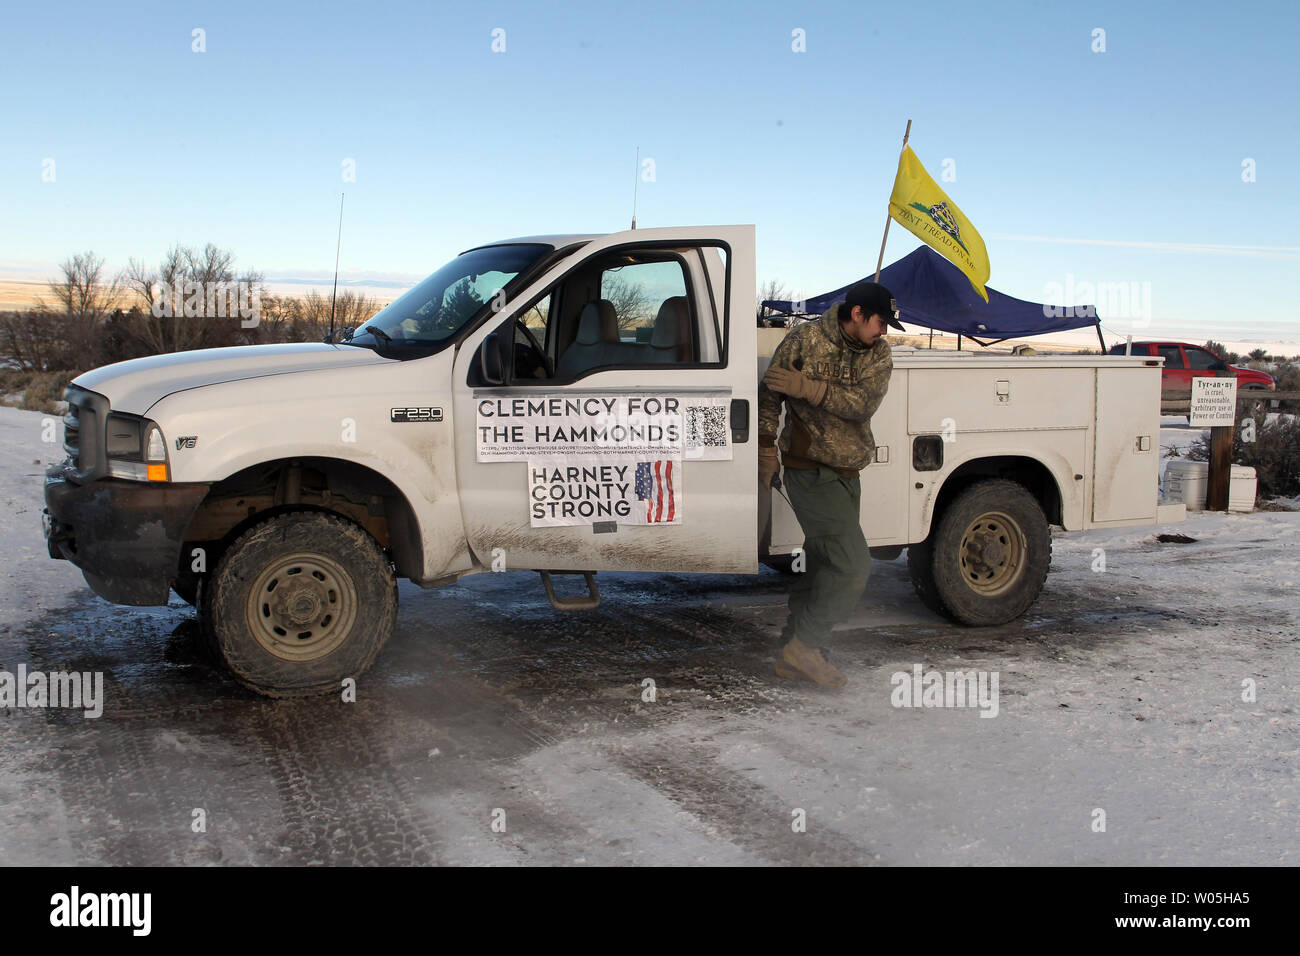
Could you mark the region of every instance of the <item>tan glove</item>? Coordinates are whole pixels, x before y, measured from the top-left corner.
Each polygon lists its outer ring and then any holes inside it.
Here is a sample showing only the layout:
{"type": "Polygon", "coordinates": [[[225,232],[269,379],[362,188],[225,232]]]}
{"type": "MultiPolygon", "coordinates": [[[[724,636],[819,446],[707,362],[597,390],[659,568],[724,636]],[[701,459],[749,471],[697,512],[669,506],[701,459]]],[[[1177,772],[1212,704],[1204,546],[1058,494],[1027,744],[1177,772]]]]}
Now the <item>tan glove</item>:
{"type": "Polygon", "coordinates": [[[775,365],[770,365],[762,381],[770,389],[793,398],[804,400],[815,406],[820,405],[825,398],[827,387],[825,382],[809,379],[797,370],[785,369],[775,365]]]}
{"type": "Polygon", "coordinates": [[[765,447],[761,445],[758,449],[758,473],[760,487],[767,488],[771,486],[772,479],[778,472],[780,467],[777,449],[774,445],[765,447]]]}

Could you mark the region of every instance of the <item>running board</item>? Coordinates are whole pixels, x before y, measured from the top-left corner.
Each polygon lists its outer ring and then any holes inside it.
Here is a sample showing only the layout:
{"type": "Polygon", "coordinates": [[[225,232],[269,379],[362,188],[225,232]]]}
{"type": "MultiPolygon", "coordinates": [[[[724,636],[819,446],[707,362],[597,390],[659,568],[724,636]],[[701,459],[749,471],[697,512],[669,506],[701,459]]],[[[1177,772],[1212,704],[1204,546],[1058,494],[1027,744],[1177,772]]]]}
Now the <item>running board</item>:
{"type": "Polygon", "coordinates": [[[594,578],[596,572],[590,571],[554,571],[538,570],[548,598],[553,607],[558,611],[569,611],[588,610],[597,608],[600,603],[600,597],[597,585],[594,578]],[[551,574],[582,574],[585,578],[588,590],[588,595],[581,597],[558,597],[555,593],[551,579],[551,574]]]}

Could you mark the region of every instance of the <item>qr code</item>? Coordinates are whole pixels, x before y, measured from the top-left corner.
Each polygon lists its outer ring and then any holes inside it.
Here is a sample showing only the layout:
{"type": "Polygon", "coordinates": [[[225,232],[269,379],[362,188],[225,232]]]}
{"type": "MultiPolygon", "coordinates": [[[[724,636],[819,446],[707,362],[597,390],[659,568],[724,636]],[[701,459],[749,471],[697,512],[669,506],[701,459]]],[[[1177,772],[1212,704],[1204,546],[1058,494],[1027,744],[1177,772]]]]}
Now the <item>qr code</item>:
{"type": "Polygon", "coordinates": [[[726,406],[686,406],[685,444],[687,448],[705,447],[718,448],[727,448],[729,441],[729,429],[726,406]]]}

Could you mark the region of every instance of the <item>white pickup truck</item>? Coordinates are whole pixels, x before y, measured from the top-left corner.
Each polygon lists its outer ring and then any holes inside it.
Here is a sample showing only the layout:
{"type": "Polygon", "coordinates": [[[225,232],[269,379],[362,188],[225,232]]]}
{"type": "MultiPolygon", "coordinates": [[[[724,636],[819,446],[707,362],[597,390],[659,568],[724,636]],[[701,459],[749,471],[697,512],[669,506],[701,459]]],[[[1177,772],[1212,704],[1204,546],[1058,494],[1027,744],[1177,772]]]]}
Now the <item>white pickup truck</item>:
{"type": "MultiPolygon", "coordinates": [[[[205,636],[239,681],[259,693],[283,697],[331,690],[370,667],[395,625],[399,576],[431,588],[486,570],[536,570],[558,610],[596,605],[596,570],[757,573],[760,562],[798,567],[799,527],[784,498],[757,487],[757,383],[782,332],[755,327],[755,249],[752,225],[521,238],[469,249],[337,342],[257,346],[158,355],[89,371],[68,386],[64,462],[47,472],[45,526],[50,555],[74,562],[99,596],[121,604],[165,605],[170,589],[198,607],[205,636]],[[560,598],[551,587],[552,572],[585,572],[586,595],[560,598]]],[[[1181,520],[1183,508],[1157,502],[1161,365],[1150,357],[957,354],[896,348],[890,392],[872,419],[877,458],[863,471],[862,525],[875,555],[894,558],[906,547],[916,591],[928,606],[965,624],[1001,624],[1025,612],[1043,587],[1050,555],[1050,525],[1072,530],[1181,520]]]]}

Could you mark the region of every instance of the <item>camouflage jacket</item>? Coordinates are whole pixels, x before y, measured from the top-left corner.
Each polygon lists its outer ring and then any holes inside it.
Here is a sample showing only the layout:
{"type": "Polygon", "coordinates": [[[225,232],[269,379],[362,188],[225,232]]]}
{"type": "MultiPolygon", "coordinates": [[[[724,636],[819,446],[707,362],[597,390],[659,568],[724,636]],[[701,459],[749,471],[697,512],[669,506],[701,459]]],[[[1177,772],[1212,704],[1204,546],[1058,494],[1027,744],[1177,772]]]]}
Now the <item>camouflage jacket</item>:
{"type": "Polygon", "coordinates": [[[827,382],[827,392],[820,407],[777,393],[759,384],[759,445],[771,445],[776,437],[783,400],[787,409],[787,420],[778,444],[787,466],[823,464],[839,471],[860,471],[874,459],[875,445],[869,421],[885,397],[893,367],[891,349],[883,336],[869,347],[844,336],[837,317],[841,303],[836,303],[818,319],[796,327],[778,344],[771,363],[801,371],[806,377],[827,382]]]}

